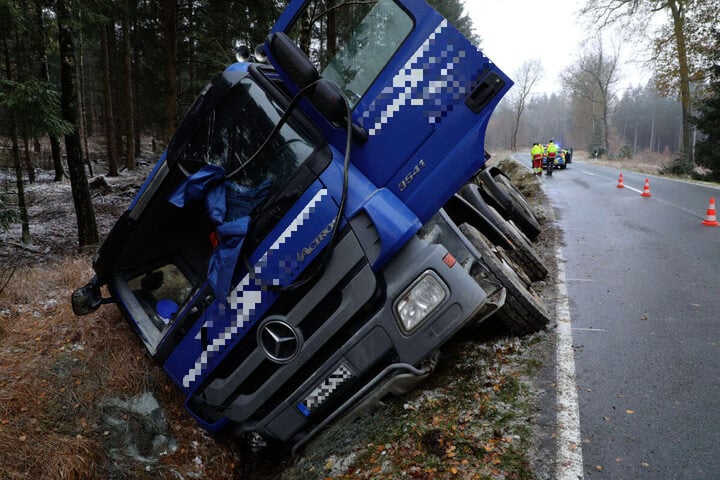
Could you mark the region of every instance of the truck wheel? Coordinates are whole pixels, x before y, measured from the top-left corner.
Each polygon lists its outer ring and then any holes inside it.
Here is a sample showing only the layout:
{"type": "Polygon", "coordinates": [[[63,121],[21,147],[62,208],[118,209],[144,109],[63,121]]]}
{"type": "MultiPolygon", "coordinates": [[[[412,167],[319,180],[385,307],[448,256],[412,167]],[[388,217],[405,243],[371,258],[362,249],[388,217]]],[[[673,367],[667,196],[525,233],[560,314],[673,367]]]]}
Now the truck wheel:
{"type": "Polygon", "coordinates": [[[504,210],[500,212],[504,218],[514,221],[517,225],[531,240],[535,240],[541,231],[540,225],[533,212],[532,208],[523,195],[512,183],[508,177],[497,168],[491,168],[481,171],[478,177],[482,185],[504,210]]]}
{"type": "Polygon", "coordinates": [[[497,279],[506,288],[506,295],[505,304],[495,313],[500,321],[516,335],[525,335],[542,330],[549,322],[549,316],[543,302],[535,292],[527,288],[512,268],[498,256],[489,242],[477,229],[466,223],[459,227],[462,232],[481,254],[483,262],[497,279]]]}
{"type": "Polygon", "coordinates": [[[520,266],[531,281],[538,281],[544,279],[549,272],[535,251],[526,235],[521,231],[518,228],[512,220],[505,220],[495,208],[485,202],[480,191],[480,187],[471,183],[464,186],[460,191],[460,195],[479,211],[497,227],[512,243],[514,248],[506,250],[507,254],[516,264],[520,266]]]}

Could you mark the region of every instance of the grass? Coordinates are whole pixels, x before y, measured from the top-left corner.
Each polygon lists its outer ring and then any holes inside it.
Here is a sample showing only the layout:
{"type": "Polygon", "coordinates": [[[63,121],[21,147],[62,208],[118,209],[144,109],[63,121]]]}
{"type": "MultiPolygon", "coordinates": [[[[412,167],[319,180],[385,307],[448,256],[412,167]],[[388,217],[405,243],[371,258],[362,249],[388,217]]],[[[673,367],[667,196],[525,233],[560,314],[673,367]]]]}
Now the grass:
{"type": "Polygon", "coordinates": [[[34,478],[55,479],[155,478],[176,478],[178,474],[188,479],[200,474],[203,478],[232,478],[237,459],[232,448],[210,438],[202,432],[182,409],[182,397],[170,384],[159,367],[152,363],[135,336],[114,307],[106,307],[89,316],[78,318],[73,315],[69,301],[71,290],[90,276],[89,259],[79,257],[65,259],[53,264],[19,268],[0,296],[0,370],[4,373],[0,383],[0,451],[4,452],[0,466],[0,479],[34,478]],[[177,449],[146,462],[136,460],[127,452],[126,435],[107,424],[104,415],[108,398],[128,399],[150,390],[161,403],[170,425],[167,435],[175,439],[177,449]]]}
{"type": "Polygon", "coordinates": [[[538,334],[523,340],[501,337],[486,341],[466,340],[446,348],[436,372],[417,389],[402,398],[394,398],[375,416],[337,425],[322,435],[308,454],[284,472],[282,479],[392,479],[403,478],[511,479],[524,480],[534,478],[527,453],[534,438],[526,420],[532,416],[532,401],[526,375],[536,373],[531,353],[525,348],[527,344],[541,342],[545,334],[538,334]],[[341,435],[355,439],[342,450],[337,448],[341,435]]]}

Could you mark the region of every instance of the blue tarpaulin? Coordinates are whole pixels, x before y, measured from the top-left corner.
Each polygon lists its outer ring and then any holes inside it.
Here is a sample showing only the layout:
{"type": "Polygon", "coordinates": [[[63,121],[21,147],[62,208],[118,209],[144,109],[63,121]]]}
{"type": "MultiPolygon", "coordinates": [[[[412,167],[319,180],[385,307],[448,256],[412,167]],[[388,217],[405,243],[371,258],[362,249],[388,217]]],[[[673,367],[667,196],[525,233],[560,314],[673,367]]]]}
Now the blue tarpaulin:
{"type": "Polygon", "coordinates": [[[178,186],[169,199],[170,203],[182,208],[188,203],[194,201],[205,200],[206,210],[211,220],[217,225],[222,224],[225,220],[226,203],[225,200],[225,185],[222,181],[225,175],[225,169],[219,166],[211,165],[206,165],[190,176],[178,186]]]}
{"type": "Polygon", "coordinates": [[[210,259],[208,269],[208,279],[217,299],[225,301],[232,285],[232,280],[244,240],[250,225],[250,214],[255,207],[266,199],[270,191],[270,183],[267,179],[257,187],[245,187],[231,180],[224,181],[225,169],[215,165],[206,165],[181,183],[169,198],[170,203],[182,208],[189,202],[204,201],[208,217],[217,225],[216,232],[219,242],[210,259]]]}

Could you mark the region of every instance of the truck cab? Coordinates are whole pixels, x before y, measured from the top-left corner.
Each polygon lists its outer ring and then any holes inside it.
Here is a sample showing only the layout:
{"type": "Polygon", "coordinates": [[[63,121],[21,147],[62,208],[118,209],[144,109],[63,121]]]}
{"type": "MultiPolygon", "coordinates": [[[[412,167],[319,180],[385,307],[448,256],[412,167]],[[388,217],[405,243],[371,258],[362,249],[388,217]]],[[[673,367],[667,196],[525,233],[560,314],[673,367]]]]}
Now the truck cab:
{"type": "Polygon", "coordinates": [[[184,117],[168,147],[131,204],[109,233],[93,262],[95,277],[73,293],[73,309],[79,315],[90,313],[104,303],[116,303],[147,349],[186,397],[185,408],[208,431],[245,437],[257,448],[271,440],[297,449],[334,420],[373,408],[385,394],[405,392],[431,371],[437,349],[468,323],[484,319],[504,304],[504,287],[487,276],[478,251],[441,207],[484,165],[484,136],[491,113],[513,82],[439,14],[421,0],[388,0],[331,7],[321,0],[292,0],[257,53],[256,61],[235,63],[208,83],[184,117]],[[107,286],[110,296],[101,298],[102,286],[107,286]]]}

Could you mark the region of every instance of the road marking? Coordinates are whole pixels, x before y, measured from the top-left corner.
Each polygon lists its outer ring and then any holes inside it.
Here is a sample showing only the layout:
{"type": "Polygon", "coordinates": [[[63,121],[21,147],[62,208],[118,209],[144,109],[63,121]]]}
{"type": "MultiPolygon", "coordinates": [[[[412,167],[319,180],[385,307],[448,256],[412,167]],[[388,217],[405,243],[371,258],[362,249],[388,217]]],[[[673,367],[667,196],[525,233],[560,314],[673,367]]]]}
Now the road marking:
{"type": "Polygon", "coordinates": [[[573,327],[572,330],[575,331],[580,331],[599,332],[604,332],[607,330],[603,329],[594,328],[578,327],[573,327]]]}
{"type": "MultiPolygon", "coordinates": [[[[674,182],[685,183],[691,185],[697,185],[709,188],[720,189],[720,187],[712,185],[706,185],[705,183],[699,182],[698,183],[680,179],[671,179],[650,174],[645,174],[637,172],[632,173],[638,173],[638,175],[650,178],[655,178],[674,182]]],[[[653,197],[654,201],[658,202],[664,205],[675,208],[691,215],[697,218],[704,219],[703,214],[695,212],[675,204],[653,197]]],[[[624,188],[642,195],[643,190],[637,189],[628,185],[625,182],[624,188]]],[[[597,174],[584,170],[578,170],[581,172],[590,176],[598,176],[597,174]]],[[[602,167],[605,168],[613,168],[611,167],[602,167]]],[[[612,179],[608,179],[609,182],[612,179]]]]}
{"type": "Polygon", "coordinates": [[[594,279],[578,278],[569,278],[564,280],[567,282],[594,282],[594,279]]]}
{"type": "Polygon", "coordinates": [[[557,327],[557,421],[558,436],[556,474],[557,480],[578,480],[583,478],[583,466],[578,402],[575,378],[575,365],[572,336],[572,328],[564,265],[565,260],[561,248],[557,246],[556,253],[558,268],[557,292],[558,296],[556,305],[557,327]]]}
{"type": "MultiPolygon", "coordinates": [[[[690,210],[673,203],[668,202],[653,196],[653,200],[666,206],[675,208],[691,215],[698,218],[703,219],[704,217],[696,212],[690,210]]],[[[625,185],[625,188],[641,194],[642,192],[641,190],[625,185]]]]}

